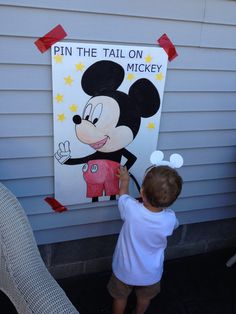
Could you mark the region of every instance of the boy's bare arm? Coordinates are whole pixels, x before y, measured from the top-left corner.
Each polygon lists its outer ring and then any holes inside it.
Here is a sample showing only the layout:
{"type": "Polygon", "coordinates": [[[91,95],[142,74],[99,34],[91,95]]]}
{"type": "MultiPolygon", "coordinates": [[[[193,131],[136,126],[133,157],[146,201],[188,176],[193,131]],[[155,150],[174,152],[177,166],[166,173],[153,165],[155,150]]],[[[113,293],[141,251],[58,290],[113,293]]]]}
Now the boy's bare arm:
{"type": "Polygon", "coordinates": [[[128,172],[127,167],[120,166],[119,170],[118,171],[118,176],[120,180],[120,184],[119,195],[128,194],[129,194],[129,185],[130,177],[128,172]]]}

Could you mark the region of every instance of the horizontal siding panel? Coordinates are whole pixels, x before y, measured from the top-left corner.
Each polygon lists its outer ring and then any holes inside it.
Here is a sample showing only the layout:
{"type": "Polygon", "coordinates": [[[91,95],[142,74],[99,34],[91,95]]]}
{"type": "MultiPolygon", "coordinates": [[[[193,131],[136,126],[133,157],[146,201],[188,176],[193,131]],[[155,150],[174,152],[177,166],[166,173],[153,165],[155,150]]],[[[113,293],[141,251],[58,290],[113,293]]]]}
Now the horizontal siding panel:
{"type": "Polygon", "coordinates": [[[235,51],[228,49],[229,50],[223,49],[213,49],[197,47],[177,47],[178,57],[173,61],[175,62],[170,62],[168,66],[169,68],[180,69],[215,70],[224,70],[235,71],[236,69],[235,51]]]}
{"type": "Polygon", "coordinates": [[[102,223],[102,222],[118,220],[120,219],[119,213],[117,205],[109,207],[109,210],[101,208],[96,208],[83,210],[73,211],[66,211],[62,213],[56,213],[52,211],[49,213],[37,215],[29,216],[29,219],[31,223],[33,230],[39,230],[55,228],[72,226],[89,224],[102,223]]]}
{"type": "MultiPolygon", "coordinates": [[[[172,207],[172,208],[178,212],[179,211],[185,211],[194,212],[195,210],[204,209],[208,209],[218,207],[222,207],[222,211],[225,206],[236,206],[236,193],[228,193],[224,194],[220,194],[212,195],[200,196],[185,198],[179,198],[176,202],[172,207]]],[[[235,215],[236,217],[236,213],[235,211],[235,215]]]]}
{"type": "Polygon", "coordinates": [[[228,179],[222,179],[210,180],[200,181],[188,182],[184,183],[182,192],[181,193],[181,198],[197,196],[209,195],[227,193],[231,193],[236,192],[236,178],[230,178],[228,179]]]}
{"type": "MultiPolygon", "coordinates": [[[[164,133],[162,131],[159,135],[158,144],[158,149],[163,150],[168,150],[170,149],[175,150],[196,148],[219,147],[235,146],[236,130],[225,130],[223,131],[218,131],[176,132],[164,133]]],[[[0,138],[0,145],[1,147],[0,158],[4,159],[19,158],[42,157],[49,157],[53,156],[53,137],[32,137],[29,134],[28,137],[18,138],[13,137],[11,138],[0,138]]]]}
{"type": "Polygon", "coordinates": [[[37,231],[34,233],[36,240],[39,245],[42,244],[53,243],[71,240],[87,238],[91,237],[102,236],[106,235],[119,233],[122,224],[120,220],[116,221],[113,221],[96,224],[92,224],[77,226],[71,226],[67,228],[61,228],[37,231]]]}
{"type": "Polygon", "coordinates": [[[168,35],[176,45],[182,45],[199,46],[201,37],[201,23],[159,19],[147,18],[142,18],[101,14],[86,13],[49,10],[2,6],[0,12],[0,27],[4,36],[14,36],[33,37],[32,42],[32,49],[36,49],[33,45],[35,38],[40,37],[60,23],[68,34],[67,39],[83,40],[87,41],[90,40],[110,42],[122,43],[151,44],[155,44],[157,39],[164,33],[167,33],[168,35]],[[11,23],[12,19],[17,23],[11,23]],[[106,30],[113,28],[111,32],[106,30]],[[130,30],[125,33],[124,30],[130,30]],[[15,18],[17,15],[17,21],[15,18]]]}
{"type": "MultiPolygon", "coordinates": [[[[216,112],[217,110],[221,110],[220,103],[216,108],[215,112],[198,112],[190,113],[192,109],[196,112],[197,108],[188,107],[190,112],[183,113],[185,112],[175,113],[171,112],[176,108],[176,111],[189,110],[186,103],[181,110],[177,103],[176,107],[172,106],[163,105],[163,109],[161,121],[161,134],[164,132],[193,131],[225,129],[234,129],[235,125],[234,120],[236,111],[228,112],[216,112]],[[209,121],[209,114],[211,115],[211,119],[209,121]],[[174,125],[172,121],[176,121],[174,125]]],[[[9,115],[5,114],[0,117],[0,137],[13,137],[30,136],[28,137],[37,136],[52,136],[52,115],[23,115],[25,114],[17,115],[9,115]],[[36,124],[38,128],[34,128],[36,124]],[[14,128],[11,126],[14,125],[14,128]]],[[[228,110],[232,110],[235,105],[230,103],[231,104],[225,106],[228,110]]],[[[174,101],[173,97],[168,95],[166,98],[170,98],[174,101]]],[[[213,110],[213,106],[209,106],[208,110],[213,110]]],[[[14,109],[14,111],[20,111],[20,109],[14,109]]]]}
{"type": "Polygon", "coordinates": [[[93,3],[84,0],[78,1],[72,0],[67,3],[60,0],[40,0],[34,3],[30,0],[0,2],[0,25],[1,29],[0,42],[0,103],[0,179],[18,198],[27,213],[39,244],[118,233],[121,225],[116,201],[110,202],[99,202],[96,206],[92,203],[69,206],[68,211],[60,214],[54,213],[50,207],[43,199],[47,196],[54,196],[52,91],[50,50],[41,54],[33,42],[58,24],[62,24],[68,35],[65,41],[129,44],[154,46],[158,45],[156,41],[163,33],[167,33],[177,48],[178,57],[168,65],[158,144],[158,149],[164,150],[166,160],[174,152],[183,154],[185,164],[179,171],[184,180],[183,190],[179,198],[173,206],[181,223],[187,223],[236,217],[236,146],[235,141],[236,101],[236,61],[235,57],[236,41],[236,1],[199,0],[172,0],[164,2],[160,0],[150,0],[146,2],[138,0],[112,2],[107,0],[93,3]]]}
{"type": "MultiPolygon", "coordinates": [[[[213,195],[219,193],[231,193],[236,191],[236,178],[230,178],[228,179],[222,179],[201,181],[189,182],[185,182],[181,193],[180,198],[185,198],[208,195],[213,195]]],[[[19,198],[19,200],[28,215],[32,216],[42,214],[52,213],[52,210],[48,204],[44,200],[46,196],[33,197],[29,197],[19,198]]],[[[109,217],[109,213],[113,210],[117,210],[117,204],[112,205],[113,203],[102,204],[98,203],[96,209],[92,204],[74,205],[68,207],[69,212],[78,211],[80,215],[84,215],[92,217],[94,216],[94,211],[99,212],[103,216],[105,215],[109,217]]],[[[192,207],[188,210],[191,211],[192,207]]],[[[77,220],[81,221],[80,219],[77,220]]]]}
{"type": "MultiPolygon", "coordinates": [[[[174,61],[169,63],[168,68],[173,69],[214,70],[235,71],[236,67],[235,53],[234,50],[224,49],[212,49],[196,47],[177,47],[178,57],[174,61]]],[[[0,37],[1,46],[0,55],[1,64],[20,64],[43,65],[51,65],[50,53],[46,53],[39,55],[38,49],[32,49],[32,38],[17,37],[13,36],[9,37],[0,37]],[[16,50],[19,53],[15,53],[16,50]]],[[[154,42],[152,46],[157,46],[154,42]]]]}
{"type": "Polygon", "coordinates": [[[220,92],[218,91],[231,92],[236,92],[236,72],[224,71],[205,71],[195,70],[197,71],[189,70],[173,70],[175,69],[167,71],[167,79],[165,89],[167,91],[177,91],[179,92],[184,91],[188,92],[189,91],[199,91],[204,92],[211,91],[220,92]]]}
{"type": "Polygon", "coordinates": [[[179,113],[162,113],[161,123],[160,124],[160,128],[161,132],[189,131],[216,130],[226,130],[235,129],[236,112],[205,112],[185,113],[187,112],[179,113]]]}
{"type": "Polygon", "coordinates": [[[22,179],[23,178],[37,178],[49,176],[53,176],[53,158],[46,157],[44,158],[25,158],[13,159],[1,160],[0,173],[0,180],[22,179]]]}
{"type": "MultiPolygon", "coordinates": [[[[177,92],[186,91],[213,91],[217,92],[221,91],[236,92],[236,72],[226,71],[220,71],[180,70],[168,69],[167,78],[165,89],[167,91],[179,91],[177,92]]],[[[29,65],[25,66],[21,65],[1,65],[0,67],[1,74],[0,79],[0,90],[26,90],[24,91],[33,90],[52,90],[51,73],[51,66],[39,66],[29,65]]]]}
{"type": "Polygon", "coordinates": [[[215,179],[232,178],[236,177],[236,163],[232,163],[230,164],[201,165],[184,167],[182,167],[179,171],[179,172],[184,179],[184,182],[193,181],[206,180],[211,179],[215,179]]]}
{"type": "Polygon", "coordinates": [[[221,131],[216,130],[212,131],[202,131],[190,132],[192,131],[186,132],[175,132],[165,133],[161,132],[159,136],[158,143],[158,149],[163,150],[174,149],[198,148],[217,147],[234,146],[236,142],[235,143],[236,135],[236,130],[225,130],[221,131]]]}
{"type": "MultiPolygon", "coordinates": [[[[39,51],[36,47],[32,41],[32,38],[12,36],[9,37],[5,36],[0,36],[1,49],[0,52],[0,62],[7,64],[7,63],[12,64],[30,64],[43,65],[47,65],[51,64],[50,53],[43,53],[39,55],[39,51]]],[[[0,9],[1,11],[1,6],[0,9]]]]}
{"type": "Polygon", "coordinates": [[[234,26],[225,25],[209,24],[204,24],[206,23],[202,24],[202,33],[201,42],[200,46],[207,47],[222,47],[230,49],[235,49],[236,47],[236,40],[234,40],[236,37],[236,27],[234,26]]]}
{"type": "Polygon", "coordinates": [[[188,212],[188,211],[177,214],[177,216],[181,224],[185,224],[196,223],[201,222],[218,220],[236,217],[236,206],[234,205],[232,206],[228,206],[212,208],[210,209],[196,210],[192,212],[188,212]]]}
{"type": "Polygon", "coordinates": [[[208,22],[209,23],[216,23],[229,24],[236,25],[236,5],[235,1],[227,0],[228,1],[223,1],[207,0],[206,3],[205,14],[204,21],[208,22]]]}
{"type": "Polygon", "coordinates": [[[13,6],[19,6],[37,8],[43,8],[79,12],[90,12],[117,15],[126,15],[131,16],[159,18],[189,20],[202,21],[204,14],[204,5],[205,1],[201,0],[197,1],[178,0],[178,1],[173,0],[165,2],[158,0],[149,0],[148,4],[140,0],[132,0],[128,2],[124,0],[114,3],[108,0],[104,0],[97,2],[91,2],[83,0],[81,1],[70,0],[70,2],[66,3],[59,0],[49,2],[44,0],[33,2],[30,0],[20,1],[1,1],[1,3],[13,6]],[[161,6],[161,10],[157,10],[160,8],[161,6]]]}
{"type": "MultiPolygon", "coordinates": [[[[53,164],[54,160],[50,157],[43,158],[31,158],[7,159],[1,161],[1,165],[0,180],[4,180],[28,178],[37,178],[49,176],[53,176],[53,164]]],[[[177,151],[183,156],[185,166],[201,165],[222,164],[231,163],[235,162],[236,146],[230,147],[207,148],[191,149],[186,149],[182,151],[181,150],[177,151]]],[[[169,151],[164,151],[166,160],[170,158],[169,157],[173,152],[173,150],[169,151]]],[[[75,169],[77,168],[75,165],[75,169]]]]}
{"type": "MultiPolygon", "coordinates": [[[[43,66],[21,65],[15,65],[9,64],[11,65],[0,65],[0,70],[1,74],[0,79],[0,90],[19,90],[30,91],[34,90],[38,91],[43,90],[47,90],[47,91],[52,89],[51,68],[48,66],[43,66]]],[[[32,105],[33,107],[33,102],[32,105]]]]}
{"type": "Polygon", "coordinates": [[[29,115],[23,114],[21,115],[0,115],[0,137],[17,137],[32,136],[30,137],[39,136],[53,136],[52,115],[46,115],[42,114],[34,115],[29,115]]]}
{"type": "Polygon", "coordinates": [[[47,213],[51,213],[52,211],[52,210],[49,204],[48,204],[44,201],[45,197],[53,197],[53,195],[52,195],[46,194],[48,195],[35,196],[23,197],[19,197],[18,199],[21,205],[24,209],[27,215],[38,215],[42,213],[46,214],[47,213]]]}
{"type": "Polygon", "coordinates": [[[31,137],[29,134],[29,137],[17,138],[0,138],[0,145],[1,149],[0,154],[0,159],[20,158],[39,157],[47,157],[53,155],[53,137],[31,137]]]}
{"type": "MultiPolygon", "coordinates": [[[[48,113],[52,114],[52,108],[53,110],[52,101],[53,101],[52,96],[52,91],[42,91],[26,90],[28,91],[22,90],[0,90],[0,99],[1,103],[0,110],[0,114],[12,114],[16,113],[21,114],[28,113],[37,114],[42,113],[46,114],[48,113]]],[[[9,87],[11,87],[11,83],[9,83],[9,87]]]]}
{"type": "Polygon", "coordinates": [[[40,196],[40,195],[44,197],[48,195],[52,195],[54,192],[54,181],[53,177],[45,177],[41,178],[31,178],[27,179],[7,180],[3,180],[2,183],[3,184],[18,198],[25,197],[35,197],[40,196]]]}
{"type": "MultiPolygon", "coordinates": [[[[109,221],[104,223],[73,226],[65,228],[60,228],[44,230],[35,231],[34,233],[36,240],[38,244],[42,244],[59,242],[92,237],[113,234],[119,234],[122,223],[119,219],[116,221],[109,221]]],[[[216,220],[228,218],[232,218],[236,216],[236,206],[224,206],[224,208],[220,207],[211,208],[211,209],[196,210],[192,212],[186,211],[176,213],[181,225],[182,224],[185,224],[216,220]]]]}
{"type": "Polygon", "coordinates": [[[161,123],[160,124],[160,128],[161,132],[195,131],[220,130],[229,130],[235,128],[235,124],[236,112],[227,113],[227,112],[197,112],[193,113],[162,113],[161,123]]]}
{"type": "MultiPolygon", "coordinates": [[[[190,112],[201,111],[236,111],[235,99],[236,101],[236,92],[178,92],[180,91],[172,92],[164,90],[164,95],[162,108],[162,112],[181,112],[186,111],[190,112]]],[[[0,97],[1,103],[0,110],[0,114],[12,114],[16,113],[20,114],[27,113],[41,113],[45,114],[47,113],[52,114],[53,109],[52,102],[52,90],[45,91],[31,90],[0,90],[0,97]]]]}
{"type": "Polygon", "coordinates": [[[140,0],[133,0],[128,2],[124,0],[114,3],[108,0],[104,0],[97,2],[91,2],[84,0],[80,1],[72,0],[70,2],[66,3],[59,0],[50,1],[42,0],[33,3],[31,0],[25,0],[21,1],[1,1],[2,5],[18,6],[22,7],[43,8],[79,12],[90,12],[117,15],[125,15],[141,17],[146,17],[172,19],[176,19],[211,23],[228,24],[236,25],[236,4],[232,1],[214,1],[210,0],[204,1],[203,0],[197,1],[179,0],[177,1],[173,0],[164,2],[160,0],[149,0],[148,4],[140,0]],[[161,6],[161,10],[157,10],[160,8],[161,6]]]}
{"type": "Polygon", "coordinates": [[[180,112],[187,111],[191,112],[200,111],[228,111],[232,110],[236,111],[236,92],[203,92],[205,91],[199,92],[181,92],[177,91],[175,92],[164,92],[164,96],[162,110],[164,112],[180,112]]]}
{"type": "MultiPolygon", "coordinates": [[[[29,197],[27,204],[27,210],[29,210],[31,206],[35,207],[38,201],[36,198],[36,204],[32,201],[31,197],[35,197],[40,196],[44,197],[53,195],[54,191],[53,184],[53,177],[47,177],[45,178],[33,178],[13,180],[3,180],[2,183],[8,187],[19,199],[29,197]]],[[[232,178],[236,178],[236,162],[231,164],[206,165],[192,166],[185,166],[180,169],[179,172],[184,179],[184,184],[188,184],[190,182],[205,180],[211,180],[232,178]]],[[[76,208],[76,206],[71,208],[76,208]]],[[[81,208],[81,205],[78,206],[81,208]]]]}
{"type": "MultiPolygon", "coordinates": [[[[236,161],[236,144],[235,146],[223,147],[202,148],[178,150],[178,151],[183,157],[185,166],[200,165],[217,164],[221,163],[223,164],[232,163],[236,161]]],[[[173,150],[165,151],[164,152],[165,158],[169,159],[169,157],[173,152],[173,150]]]]}
{"type": "MultiPolygon", "coordinates": [[[[37,215],[41,214],[52,213],[53,211],[50,206],[49,204],[48,204],[44,201],[45,197],[53,197],[53,195],[47,194],[48,195],[43,195],[32,197],[34,196],[24,197],[19,197],[18,199],[22,206],[25,210],[28,215],[37,215]]],[[[112,207],[113,209],[117,209],[117,203],[116,201],[102,202],[101,201],[96,204],[96,208],[92,202],[84,204],[66,206],[69,212],[75,211],[79,211],[87,214],[91,213],[95,210],[99,209],[99,211],[110,211],[112,207]]]]}
{"type": "MultiPolygon", "coordinates": [[[[105,211],[96,209],[91,212],[87,210],[87,214],[82,211],[75,211],[59,213],[53,213],[55,212],[45,214],[29,216],[29,219],[31,223],[33,230],[40,230],[56,228],[81,225],[89,224],[102,223],[108,221],[112,221],[120,219],[120,218],[117,206],[109,208],[111,209],[105,211]]],[[[236,205],[236,193],[228,193],[226,194],[219,194],[207,196],[203,196],[197,197],[199,204],[193,205],[194,209],[209,208],[228,206],[236,205]],[[203,207],[203,202],[207,202],[207,206],[203,207]]],[[[174,206],[172,206],[177,212],[186,210],[186,206],[189,202],[189,200],[184,198],[185,199],[180,199],[178,203],[174,206]]],[[[192,202],[194,201],[194,197],[191,197],[192,202]]]]}

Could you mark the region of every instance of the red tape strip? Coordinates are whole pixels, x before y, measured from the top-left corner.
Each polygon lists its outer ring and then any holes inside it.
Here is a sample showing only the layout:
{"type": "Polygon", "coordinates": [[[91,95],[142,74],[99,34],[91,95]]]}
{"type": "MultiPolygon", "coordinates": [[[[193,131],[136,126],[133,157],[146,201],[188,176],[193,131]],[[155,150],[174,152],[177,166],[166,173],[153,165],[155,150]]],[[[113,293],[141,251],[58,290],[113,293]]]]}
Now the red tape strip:
{"type": "Polygon", "coordinates": [[[61,25],[59,24],[49,32],[34,42],[37,47],[42,53],[46,51],[55,43],[59,41],[67,36],[67,34],[61,25]]]}
{"type": "Polygon", "coordinates": [[[166,34],[164,34],[157,40],[160,45],[166,52],[168,56],[168,60],[171,61],[178,56],[177,52],[175,48],[175,47],[166,34]]]}
{"type": "Polygon", "coordinates": [[[46,197],[44,200],[48,203],[55,212],[60,212],[60,213],[68,210],[67,208],[55,199],[51,197],[46,197]]]}

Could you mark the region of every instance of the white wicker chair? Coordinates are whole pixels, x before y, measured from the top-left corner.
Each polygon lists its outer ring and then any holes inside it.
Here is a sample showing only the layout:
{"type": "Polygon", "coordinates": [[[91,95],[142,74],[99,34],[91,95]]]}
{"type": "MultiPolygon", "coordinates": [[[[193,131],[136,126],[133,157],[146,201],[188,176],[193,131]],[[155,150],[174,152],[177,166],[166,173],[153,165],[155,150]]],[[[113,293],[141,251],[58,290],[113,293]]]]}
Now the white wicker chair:
{"type": "Polygon", "coordinates": [[[70,301],[63,290],[49,272],[46,267],[41,257],[29,222],[24,210],[16,198],[4,185],[0,183],[0,289],[7,295],[14,305],[18,313],[23,314],[33,313],[36,314],[60,314],[65,313],[72,314],[79,313],[70,301]]]}

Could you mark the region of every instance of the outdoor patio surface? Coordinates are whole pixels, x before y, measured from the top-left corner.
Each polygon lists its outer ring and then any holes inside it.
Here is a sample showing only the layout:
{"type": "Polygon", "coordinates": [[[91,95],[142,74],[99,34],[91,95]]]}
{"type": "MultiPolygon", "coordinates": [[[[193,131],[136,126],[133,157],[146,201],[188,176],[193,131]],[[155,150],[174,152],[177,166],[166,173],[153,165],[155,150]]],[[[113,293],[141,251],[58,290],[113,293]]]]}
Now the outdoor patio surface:
{"type": "MultiPolygon", "coordinates": [[[[162,283],[162,291],[157,297],[153,299],[149,308],[146,313],[149,314],[236,314],[236,264],[228,269],[225,264],[228,259],[236,252],[236,247],[203,254],[181,258],[165,262],[165,268],[162,283]]],[[[107,291],[106,286],[111,273],[99,273],[97,274],[87,275],[63,279],[58,281],[72,302],[81,314],[112,314],[111,308],[112,300],[107,291]]],[[[16,312],[7,298],[2,293],[0,296],[0,305],[1,313],[6,314],[15,314],[16,312]]],[[[132,313],[135,303],[134,295],[131,295],[129,301],[126,313],[132,313]]]]}

